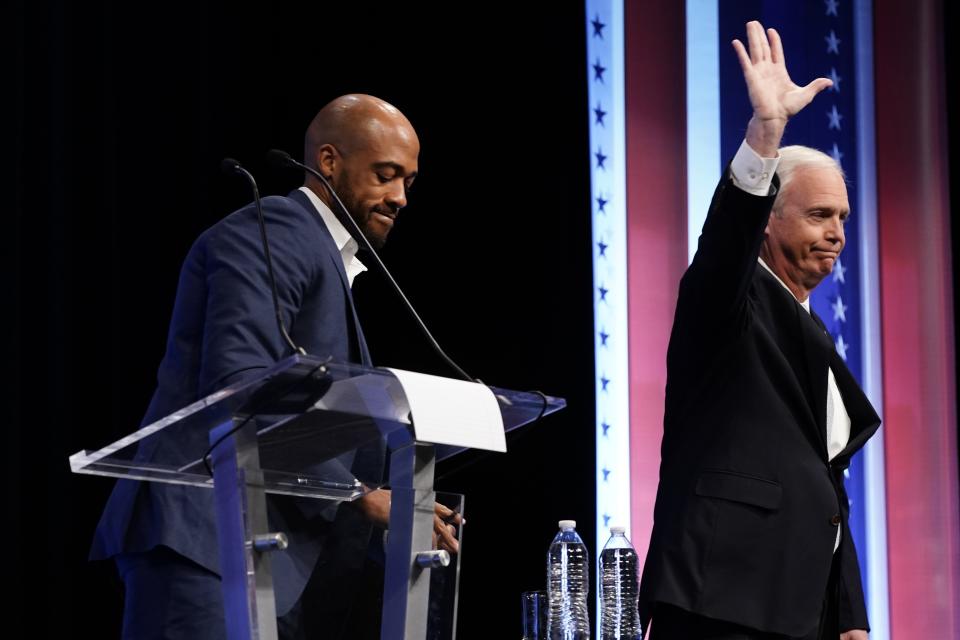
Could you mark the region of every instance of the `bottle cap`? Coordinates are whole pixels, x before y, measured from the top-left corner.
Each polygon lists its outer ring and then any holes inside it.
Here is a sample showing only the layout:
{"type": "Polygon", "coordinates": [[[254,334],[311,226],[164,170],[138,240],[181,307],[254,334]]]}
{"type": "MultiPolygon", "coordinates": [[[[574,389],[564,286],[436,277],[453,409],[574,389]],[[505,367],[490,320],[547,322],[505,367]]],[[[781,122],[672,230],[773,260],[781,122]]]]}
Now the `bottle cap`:
{"type": "Polygon", "coordinates": [[[558,525],[561,530],[575,529],[576,525],[576,520],[560,520],[558,525]]]}
{"type": "Polygon", "coordinates": [[[617,534],[625,534],[625,527],[623,526],[611,526],[610,529],[611,533],[616,535],[617,534]]]}

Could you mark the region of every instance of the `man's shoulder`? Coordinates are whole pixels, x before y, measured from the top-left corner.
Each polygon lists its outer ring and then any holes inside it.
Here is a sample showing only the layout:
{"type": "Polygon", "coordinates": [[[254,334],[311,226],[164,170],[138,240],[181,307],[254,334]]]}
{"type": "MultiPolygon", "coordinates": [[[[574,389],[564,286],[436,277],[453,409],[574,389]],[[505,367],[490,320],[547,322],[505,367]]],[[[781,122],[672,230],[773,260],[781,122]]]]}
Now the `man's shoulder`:
{"type": "Polygon", "coordinates": [[[796,300],[792,294],[769,270],[758,263],[753,275],[750,285],[750,293],[753,298],[766,301],[771,304],[779,304],[795,311],[797,304],[796,300]]]}
{"type": "MultiPolygon", "coordinates": [[[[295,190],[286,195],[274,195],[263,197],[261,201],[261,208],[268,222],[272,216],[281,215],[305,220],[315,218],[318,214],[306,195],[299,191],[295,190]]],[[[221,222],[240,220],[257,222],[256,218],[257,214],[255,203],[251,202],[246,205],[234,211],[225,217],[221,222]]]]}
{"type": "MultiPolygon", "coordinates": [[[[302,242],[322,227],[318,214],[305,196],[298,198],[296,191],[286,196],[274,195],[261,198],[261,208],[272,249],[274,243],[274,239],[297,243],[302,242]]],[[[198,239],[199,243],[214,242],[220,238],[243,236],[260,237],[260,225],[256,205],[252,202],[223,217],[202,233],[198,239]]]]}
{"type": "MultiPolygon", "coordinates": [[[[339,257],[336,246],[319,216],[305,196],[302,202],[291,196],[269,196],[260,200],[272,264],[277,273],[316,274],[336,266],[327,256],[339,257]]],[[[263,240],[256,207],[251,203],[225,216],[201,233],[194,242],[185,258],[185,268],[189,271],[207,269],[210,263],[259,264],[264,260],[263,240]]]]}

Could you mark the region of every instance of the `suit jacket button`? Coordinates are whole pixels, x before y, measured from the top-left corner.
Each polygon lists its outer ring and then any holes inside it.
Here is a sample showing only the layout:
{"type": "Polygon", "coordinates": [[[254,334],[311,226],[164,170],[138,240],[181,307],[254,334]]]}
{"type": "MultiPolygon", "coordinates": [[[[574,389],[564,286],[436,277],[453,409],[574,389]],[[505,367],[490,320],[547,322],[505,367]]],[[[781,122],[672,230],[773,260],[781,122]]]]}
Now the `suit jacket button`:
{"type": "Polygon", "coordinates": [[[835,514],[830,520],[830,524],[834,526],[839,526],[841,523],[841,517],[839,514],[835,514]]]}

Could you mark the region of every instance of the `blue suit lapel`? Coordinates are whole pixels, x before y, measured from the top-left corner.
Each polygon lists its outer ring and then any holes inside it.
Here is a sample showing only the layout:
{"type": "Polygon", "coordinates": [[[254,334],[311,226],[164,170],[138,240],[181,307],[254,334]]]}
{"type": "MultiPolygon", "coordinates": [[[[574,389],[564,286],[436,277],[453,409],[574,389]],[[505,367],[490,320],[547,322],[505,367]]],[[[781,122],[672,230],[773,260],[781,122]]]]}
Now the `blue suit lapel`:
{"type": "Polygon", "coordinates": [[[314,216],[321,230],[321,235],[326,252],[333,263],[341,283],[353,321],[354,336],[356,340],[359,354],[361,360],[360,364],[367,366],[372,366],[372,362],[352,297],[352,293],[341,255],[331,234],[316,208],[308,196],[297,188],[287,196],[296,201],[314,216]]]}

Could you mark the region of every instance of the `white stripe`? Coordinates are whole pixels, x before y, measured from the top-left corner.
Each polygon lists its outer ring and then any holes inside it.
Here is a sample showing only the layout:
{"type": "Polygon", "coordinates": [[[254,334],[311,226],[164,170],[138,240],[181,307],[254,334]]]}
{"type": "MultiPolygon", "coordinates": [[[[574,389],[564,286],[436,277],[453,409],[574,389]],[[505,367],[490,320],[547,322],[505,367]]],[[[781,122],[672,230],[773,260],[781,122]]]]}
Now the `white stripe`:
{"type": "Polygon", "coordinates": [[[717,0],[686,0],[686,52],[687,156],[687,208],[688,262],[692,260],[715,187],[723,166],[721,155],[720,92],[718,6],[717,0]]]}
{"type": "MultiPolygon", "coordinates": [[[[590,151],[593,243],[596,389],[596,543],[593,547],[598,555],[609,535],[609,526],[620,525],[630,529],[629,382],[626,193],[626,168],[623,0],[589,0],[585,3],[590,131],[590,151]],[[599,102],[607,113],[602,127],[595,124],[594,110],[599,102]],[[594,36],[592,22],[598,16],[605,25],[602,39],[594,36]],[[594,65],[598,60],[606,68],[602,83],[595,81],[594,65]],[[607,157],[604,170],[598,170],[595,154],[600,148],[607,157]],[[599,257],[597,245],[601,240],[608,245],[603,259],[599,257]],[[607,202],[603,213],[599,213],[596,199],[602,196],[607,202]],[[597,291],[601,285],[608,290],[605,302],[601,302],[597,291]],[[606,346],[602,346],[599,334],[602,328],[610,337],[606,346]],[[604,392],[599,381],[602,375],[612,381],[604,392]],[[601,424],[605,421],[612,427],[604,438],[601,424]],[[603,482],[603,468],[610,469],[609,482],[603,482]],[[611,518],[605,527],[604,514],[611,518]]],[[[598,557],[593,555],[591,571],[596,571],[598,557]]],[[[600,612],[598,599],[593,610],[600,612]]]]}
{"type": "MultiPolygon", "coordinates": [[[[854,28],[856,45],[857,137],[857,215],[860,219],[861,323],[861,339],[863,347],[863,384],[866,395],[882,417],[883,411],[880,308],[879,303],[879,279],[876,198],[876,169],[873,68],[873,17],[872,0],[854,0],[854,28]]],[[[868,597],[867,607],[871,626],[870,640],[886,640],[890,639],[884,447],[883,429],[871,438],[864,449],[865,539],[866,574],[868,597]]]]}

